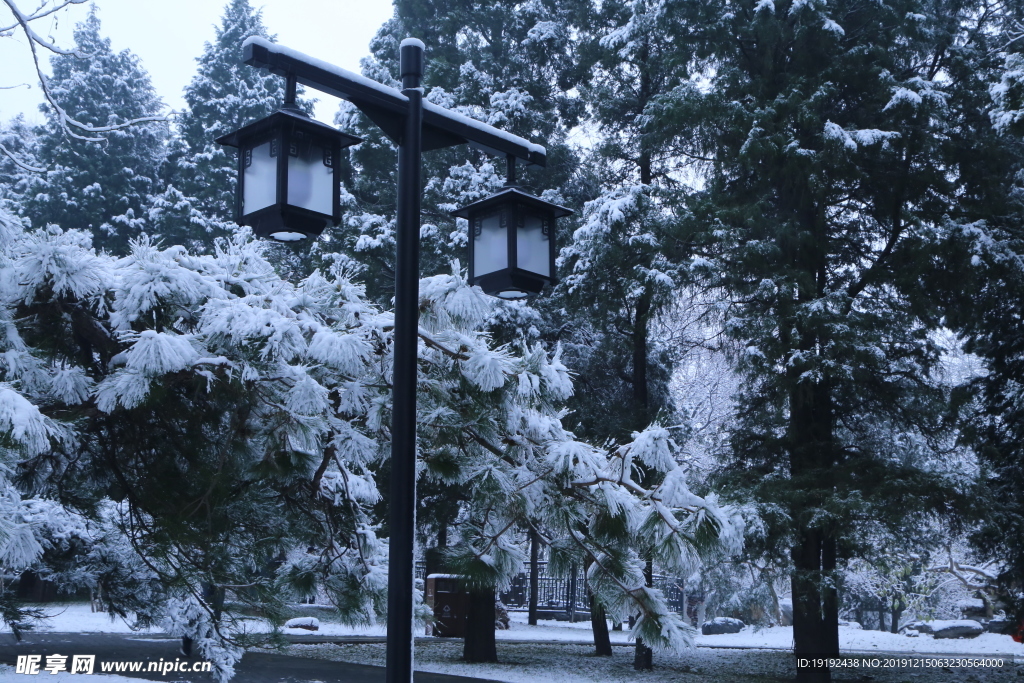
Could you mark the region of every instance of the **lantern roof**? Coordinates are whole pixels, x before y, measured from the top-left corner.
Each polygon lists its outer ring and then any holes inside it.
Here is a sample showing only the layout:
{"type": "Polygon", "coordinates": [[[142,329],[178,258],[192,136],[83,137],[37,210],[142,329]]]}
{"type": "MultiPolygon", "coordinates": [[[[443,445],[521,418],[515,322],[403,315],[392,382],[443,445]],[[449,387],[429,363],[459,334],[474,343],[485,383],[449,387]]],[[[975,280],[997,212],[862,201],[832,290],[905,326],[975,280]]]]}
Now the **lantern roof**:
{"type": "Polygon", "coordinates": [[[544,200],[524,192],[516,187],[507,187],[495,194],[451,212],[450,215],[469,219],[470,212],[475,213],[482,211],[514,201],[525,205],[530,208],[553,212],[555,218],[561,218],[573,214],[573,210],[544,200]]]}
{"type": "Polygon", "coordinates": [[[342,148],[363,142],[361,138],[344,133],[331,126],[311,118],[299,109],[281,108],[270,115],[230,133],[216,139],[217,144],[238,148],[242,139],[258,135],[288,123],[298,123],[305,128],[340,140],[342,148]]]}

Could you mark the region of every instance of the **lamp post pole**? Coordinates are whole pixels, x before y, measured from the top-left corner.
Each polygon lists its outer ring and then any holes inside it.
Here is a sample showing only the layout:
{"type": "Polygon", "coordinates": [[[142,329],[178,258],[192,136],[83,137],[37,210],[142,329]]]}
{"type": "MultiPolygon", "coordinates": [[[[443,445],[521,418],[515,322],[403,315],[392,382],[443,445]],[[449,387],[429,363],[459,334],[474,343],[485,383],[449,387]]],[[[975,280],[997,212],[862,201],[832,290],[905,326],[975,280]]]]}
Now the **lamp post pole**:
{"type": "MultiPolygon", "coordinates": [[[[514,178],[514,159],[540,166],[547,164],[545,147],[422,100],[424,43],[410,37],[400,44],[400,91],[254,35],[243,42],[244,63],[286,77],[290,97],[297,83],[352,102],[398,146],[398,166],[392,422],[391,427],[392,448],[389,517],[389,552],[386,683],[411,683],[413,668],[413,624],[416,452],[416,387],[417,383],[419,282],[419,236],[422,193],[421,152],[466,144],[488,154],[510,159],[510,178],[514,178]]],[[[244,196],[238,198],[238,221],[244,224],[258,225],[261,212],[274,211],[279,234],[317,237],[332,214],[302,210],[297,216],[315,215],[315,230],[306,222],[293,227],[288,223],[296,217],[289,196],[280,189],[290,165],[277,164],[277,203],[264,204],[247,214],[244,196]]],[[[265,141],[250,129],[271,126],[274,117],[286,117],[290,126],[295,115],[283,110],[264,120],[223,137],[217,141],[240,149],[240,188],[248,174],[245,160],[256,159],[256,146],[265,141]]],[[[349,146],[360,140],[331,130],[343,139],[333,144],[349,146]]],[[[519,193],[518,201],[548,206],[539,200],[519,193]]],[[[332,220],[336,223],[340,214],[336,186],[332,220]]],[[[324,124],[304,122],[302,126],[323,137],[316,127],[324,124]]],[[[270,163],[272,144],[268,142],[265,163],[270,163]]],[[[553,273],[554,256],[550,255],[553,273]]]]}
{"type": "Polygon", "coordinates": [[[413,666],[413,613],[416,435],[416,403],[418,336],[419,239],[421,200],[421,164],[423,43],[416,39],[405,39],[400,47],[400,72],[403,88],[402,92],[409,102],[398,152],[398,166],[394,333],[392,437],[389,520],[389,583],[387,628],[386,683],[411,683],[413,666]]]}

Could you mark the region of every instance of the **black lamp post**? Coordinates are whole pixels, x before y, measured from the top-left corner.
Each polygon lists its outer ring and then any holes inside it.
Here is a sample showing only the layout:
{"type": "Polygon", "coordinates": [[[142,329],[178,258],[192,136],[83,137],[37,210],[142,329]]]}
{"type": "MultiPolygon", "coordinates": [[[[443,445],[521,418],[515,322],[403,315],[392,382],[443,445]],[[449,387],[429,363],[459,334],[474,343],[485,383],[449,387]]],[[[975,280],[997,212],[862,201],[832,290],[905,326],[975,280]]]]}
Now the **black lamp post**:
{"type": "MultiPolygon", "coordinates": [[[[238,222],[253,226],[255,234],[287,242],[316,237],[327,226],[340,220],[338,179],[330,177],[333,202],[328,206],[323,178],[333,169],[341,149],[360,140],[308,119],[293,107],[296,82],[352,102],[398,146],[398,208],[396,236],[396,263],[389,560],[387,683],[411,683],[413,666],[413,632],[416,412],[420,206],[422,194],[420,152],[467,143],[485,152],[510,159],[510,182],[514,181],[514,159],[542,166],[547,162],[544,147],[422,100],[423,43],[415,39],[403,40],[400,50],[401,92],[255,36],[243,43],[245,63],[288,78],[288,107],[217,141],[240,149],[238,222]],[[279,145],[276,158],[273,154],[274,140],[279,145]],[[304,192],[292,193],[299,183],[304,192]]],[[[484,213],[496,211],[519,228],[507,231],[503,254],[492,258],[502,267],[477,277],[493,293],[509,297],[536,291],[554,279],[554,219],[569,212],[510,187],[498,195],[461,210],[490,225],[484,213]],[[494,287],[483,277],[501,271],[508,275],[504,280],[494,275],[494,287]]],[[[470,249],[483,260],[487,249],[497,243],[489,237],[470,249]]]]}

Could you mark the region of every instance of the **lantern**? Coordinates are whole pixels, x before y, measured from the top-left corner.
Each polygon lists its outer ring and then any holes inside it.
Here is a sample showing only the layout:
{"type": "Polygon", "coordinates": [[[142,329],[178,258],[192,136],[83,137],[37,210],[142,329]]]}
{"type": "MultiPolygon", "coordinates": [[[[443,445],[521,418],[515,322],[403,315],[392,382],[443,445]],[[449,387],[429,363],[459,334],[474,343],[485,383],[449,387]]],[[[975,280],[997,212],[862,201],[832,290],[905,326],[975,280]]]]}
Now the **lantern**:
{"type": "Polygon", "coordinates": [[[359,143],[362,139],[339,132],[332,127],[314,120],[287,102],[284,107],[267,117],[215,140],[220,144],[238,148],[238,189],[236,195],[236,223],[251,226],[256,236],[287,242],[316,238],[325,228],[340,222],[340,183],[334,173],[342,148],[359,143]]]}
{"type": "Polygon", "coordinates": [[[547,202],[513,187],[506,186],[501,192],[452,212],[453,216],[465,218],[469,221],[469,283],[481,286],[485,293],[506,299],[522,298],[532,293],[539,293],[545,285],[557,282],[555,271],[556,248],[555,235],[556,219],[573,214],[571,209],[547,202]]]}

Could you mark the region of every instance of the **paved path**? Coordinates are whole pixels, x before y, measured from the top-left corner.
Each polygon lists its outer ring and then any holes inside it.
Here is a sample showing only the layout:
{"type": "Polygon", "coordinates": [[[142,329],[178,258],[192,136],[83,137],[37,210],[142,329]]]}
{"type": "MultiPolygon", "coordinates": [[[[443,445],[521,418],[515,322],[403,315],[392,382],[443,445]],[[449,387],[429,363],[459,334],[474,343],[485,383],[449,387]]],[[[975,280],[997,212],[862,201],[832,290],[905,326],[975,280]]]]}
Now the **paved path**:
{"type": "MultiPolygon", "coordinates": [[[[44,666],[46,655],[58,654],[67,655],[69,664],[73,655],[96,655],[95,673],[100,673],[100,663],[115,661],[165,661],[184,660],[179,651],[180,639],[137,635],[109,634],[30,633],[19,643],[15,643],[12,634],[4,633],[0,635],[0,663],[15,666],[18,654],[42,654],[44,666]]],[[[295,657],[279,654],[247,652],[236,669],[235,681],[239,683],[303,683],[309,681],[319,681],[323,683],[385,683],[385,670],[381,667],[295,657]]],[[[207,683],[213,680],[209,673],[170,673],[165,676],[155,672],[116,672],[122,676],[175,683],[207,683]]],[[[413,683],[493,683],[482,679],[416,671],[413,683]]],[[[0,683],[28,683],[45,680],[49,673],[41,670],[42,676],[0,675],[0,683]]]]}

